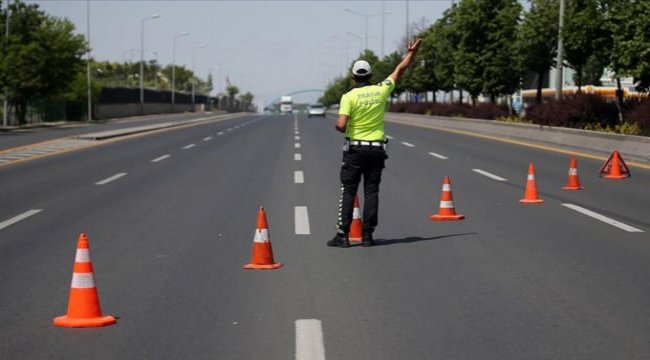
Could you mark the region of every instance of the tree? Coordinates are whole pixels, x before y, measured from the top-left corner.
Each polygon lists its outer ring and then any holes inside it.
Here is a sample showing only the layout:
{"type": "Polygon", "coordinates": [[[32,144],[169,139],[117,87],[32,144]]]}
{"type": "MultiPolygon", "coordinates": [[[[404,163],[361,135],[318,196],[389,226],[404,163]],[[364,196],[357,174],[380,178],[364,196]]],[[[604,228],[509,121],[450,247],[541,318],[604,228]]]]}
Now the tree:
{"type": "Polygon", "coordinates": [[[567,3],[565,21],[562,33],[565,49],[565,59],[569,66],[575,70],[574,80],[580,92],[583,83],[593,83],[595,73],[600,72],[599,77],[607,63],[608,51],[611,47],[611,35],[605,25],[605,12],[599,6],[599,0],[572,0],[567,3]],[[587,71],[588,79],[584,78],[587,71]]]}
{"type": "MultiPolygon", "coordinates": [[[[20,124],[25,123],[28,103],[38,98],[61,96],[71,85],[84,64],[83,57],[87,50],[87,45],[83,36],[74,34],[74,25],[68,20],[59,19],[48,15],[39,9],[38,5],[24,3],[17,1],[11,4],[11,31],[8,40],[2,39],[3,50],[0,54],[0,86],[9,88],[9,101],[15,109],[20,124]]],[[[0,23],[4,29],[5,13],[0,16],[0,23]]]]}
{"type": "Polygon", "coordinates": [[[237,86],[233,85],[229,85],[226,89],[226,91],[229,97],[233,98],[239,93],[239,89],[237,86]]]}
{"type": "Polygon", "coordinates": [[[240,100],[242,110],[246,111],[250,110],[251,107],[253,102],[254,97],[250,92],[246,92],[246,93],[239,96],[239,102],[240,100]]]}
{"type": "Polygon", "coordinates": [[[610,68],[616,75],[619,89],[618,94],[619,104],[623,104],[623,95],[620,84],[620,76],[631,76],[638,80],[648,80],[650,72],[650,20],[650,3],[646,0],[606,0],[608,19],[608,26],[612,34],[612,48],[610,62],[610,68]]]}
{"type": "Polygon", "coordinates": [[[454,78],[459,87],[467,91],[475,102],[483,87],[483,77],[484,69],[481,59],[486,41],[486,36],[483,17],[481,15],[481,9],[477,0],[461,0],[455,13],[455,17],[453,21],[454,27],[454,31],[458,33],[459,39],[457,51],[454,54],[455,65],[454,70],[454,78]]]}
{"type": "Polygon", "coordinates": [[[454,5],[443,13],[443,16],[432,25],[431,31],[426,38],[427,42],[431,43],[432,50],[436,54],[435,61],[433,61],[433,71],[439,89],[446,92],[451,92],[455,89],[454,72],[454,55],[456,51],[458,42],[458,37],[456,32],[454,32],[452,21],[457,7],[454,5]]]}
{"type": "Polygon", "coordinates": [[[530,6],[530,10],[524,15],[524,19],[519,31],[518,47],[521,58],[521,65],[524,70],[532,72],[537,75],[537,89],[536,102],[541,104],[542,98],[542,89],[544,80],[544,76],[552,67],[557,51],[557,44],[559,4],[558,0],[531,0],[530,6]]]}
{"type": "Polygon", "coordinates": [[[517,0],[488,0],[479,3],[485,26],[486,40],[481,56],[483,72],[483,93],[489,95],[491,103],[496,103],[496,96],[513,94],[519,86],[522,73],[518,69],[516,42],[519,21],[522,8],[517,0]]]}

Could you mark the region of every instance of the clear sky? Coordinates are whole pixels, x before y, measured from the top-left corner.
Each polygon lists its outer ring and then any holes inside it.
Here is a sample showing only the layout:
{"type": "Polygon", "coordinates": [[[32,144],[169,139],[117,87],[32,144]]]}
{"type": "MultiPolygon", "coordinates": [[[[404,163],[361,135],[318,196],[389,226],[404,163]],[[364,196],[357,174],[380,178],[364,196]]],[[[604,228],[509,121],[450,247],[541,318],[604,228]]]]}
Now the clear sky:
{"type": "MultiPolygon", "coordinates": [[[[363,46],[363,41],[353,36],[364,37],[366,17],[347,12],[345,8],[361,13],[375,16],[368,17],[368,47],[380,56],[382,48],[382,7],[391,14],[385,15],[384,38],[384,54],[395,51],[406,34],[407,1],[160,1],[150,0],[130,1],[126,0],[116,1],[90,0],[90,37],[93,58],[118,62],[139,60],[141,19],[158,13],[161,18],[145,21],[145,59],[157,58],[162,65],[172,64],[174,35],[187,31],[191,34],[177,39],[176,63],[191,68],[194,59],[196,73],[204,79],[212,71],[216,90],[224,90],[226,77],[243,92],[249,91],[254,94],[257,103],[266,103],[286,93],[306,89],[323,89],[332,78],[341,73],[363,46]]],[[[29,3],[36,3],[49,14],[70,19],[81,33],[86,34],[86,0],[25,0],[29,3]]],[[[445,9],[451,6],[451,0],[412,0],[407,2],[410,22],[419,22],[424,18],[428,24],[440,17],[445,9]]],[[[315,100],[321,94],[313,93],[295,97],[297,101],[306,102],[315,100]]]]}

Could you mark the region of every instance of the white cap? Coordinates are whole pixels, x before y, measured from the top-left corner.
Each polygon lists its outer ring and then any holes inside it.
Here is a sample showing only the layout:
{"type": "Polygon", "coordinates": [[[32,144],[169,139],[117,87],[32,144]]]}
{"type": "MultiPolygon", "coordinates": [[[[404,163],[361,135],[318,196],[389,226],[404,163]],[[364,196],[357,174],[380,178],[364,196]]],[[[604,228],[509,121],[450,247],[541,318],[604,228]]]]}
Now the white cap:
{"type": "Polygon", "coordinates": [[[356,76],[366,76],[371,74],[371,67],[370,65],[367,61],[363,60],[357,60],[353,65],[352,70],[352,74],[356,76]]]}

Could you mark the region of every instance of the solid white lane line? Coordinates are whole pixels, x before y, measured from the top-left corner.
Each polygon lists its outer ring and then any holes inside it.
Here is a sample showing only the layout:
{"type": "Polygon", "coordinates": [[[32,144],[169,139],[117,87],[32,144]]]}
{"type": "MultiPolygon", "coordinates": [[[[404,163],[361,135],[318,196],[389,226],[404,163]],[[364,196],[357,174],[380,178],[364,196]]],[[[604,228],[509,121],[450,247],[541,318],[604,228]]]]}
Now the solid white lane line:
{"type": "Polygon", "coordinates": [[[212,139],[212,137],[210,136],[206,137],[202,140],[204,141],[208,141],[212,139]]]}
{"type": "Polygon", "coordinates": [[[301,171],[297,170],[299,171],[294,171],[294,183],[300,184],[304,183],[304,175],[303,171],[301,171]]]}
{"type": "Polygon", "coordinates": [[[497,181],[506,181],[508,180],[504,178],[486,171],[479,169],[473,169],[471,170],[479,174],[497,181]]]}
{"type": "Polygon", "coordinates": [[[166,154],[152,160],[150,161],[154,163],[161,161],[162,161],[172,156],[168,154],[166,154]]]}
{"type": "Polygon", "coordinates": [[[297,161],[301,161],[302,159],[302,157],[300,153],[295,153],[294,156],[294,160],[297,161]]]}
{"type": "Polygon", "coordinates": [[[395,138],[393,136],[389,135],[385,135],[386,138],[389,139],[389,140],[395,138]]]}
{"type": "Polygon", "coordinates": [[[308,210],[307,206],[295,206],[294,216],[295,224],[295,231],[296,235],[310,235],[310,227],[308,214],[308,210]]]}
{"type": "Polygon", "coordinates": [[[561,205],[590,217],[628,232],[644,232],[643,230],[633,227],[592,211],[574,204],[564,203],[561,205]]]}
{"type": "Polygon", "coordinates": [[[95,185],[104,185],[111,182],[116,180],[128,174],[126,173],[119,173],[100,181],[96,182],[95,185]]]}
{"type": "Polygon", "coordinates": [[[38,213],[42,211],[42,209],[32,209],[14,217],[10,219],[4,221],[0,223],[0,230],[1,230],[9,226],[21,221],[38,213]]]}
{"type": "Polygon", "coordinates": [[[294,136],[294,138],[297,142],[298,141],[300,140],[300,136],[294,136]]]}
{"type": "Polygon", "coordinates": [[[294,146],[296,149],[301,147],[301,144],[299,143],[295,143],[294,146]]]}
{"type": "Polygon", "coordinates": [[[407,142],[401,142],[402,144],[408,147],[414,147],[416,146],[412,144],[407,142]]]}
{"type": "Polygon", "coordinates": [[[433,156],[439,159],[445,160],[449,158],[443,155],[432,152],[429,152],[429,155],[433,156]]]}
{"type": "Polygon", "coordinates": [[[325,360],[325,354],[324,341],[321,321],[317,319],[300,319],[295,321],[296,337],[295,360],[325,360]]]}

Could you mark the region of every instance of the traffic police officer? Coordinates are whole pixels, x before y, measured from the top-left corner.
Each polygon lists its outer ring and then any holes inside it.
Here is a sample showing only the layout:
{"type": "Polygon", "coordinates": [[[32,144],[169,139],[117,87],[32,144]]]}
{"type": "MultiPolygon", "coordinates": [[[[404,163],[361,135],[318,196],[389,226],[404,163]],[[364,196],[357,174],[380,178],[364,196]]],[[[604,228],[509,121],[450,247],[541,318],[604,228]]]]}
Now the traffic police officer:
{"type": "Polygon", "coordinates": [[[413,60],[422,40],[417,39],[408,44],[407,53],[389,77],[377,84],[370,84],[372,73],[370,64],[363,60],[356,61],[352,68],[352,78],[355,83],[349,91],[341,97],[339,118],[335,126],[338,131],[346,133],[346,140],[343,150],[343,160],[340,173],[341,191],[336,235],[326,245],[333,247],[349,247],[348,233],[352,219],[354,199],[362,176],[364,183],[364,200],[362,246],[366,247],[374,245],[372,234],[378,222],[378,195],[382,172],[387,155],[385,151],[384,116],[389,96],[394,89],[396,81],[401,77],[413,60]]]}

